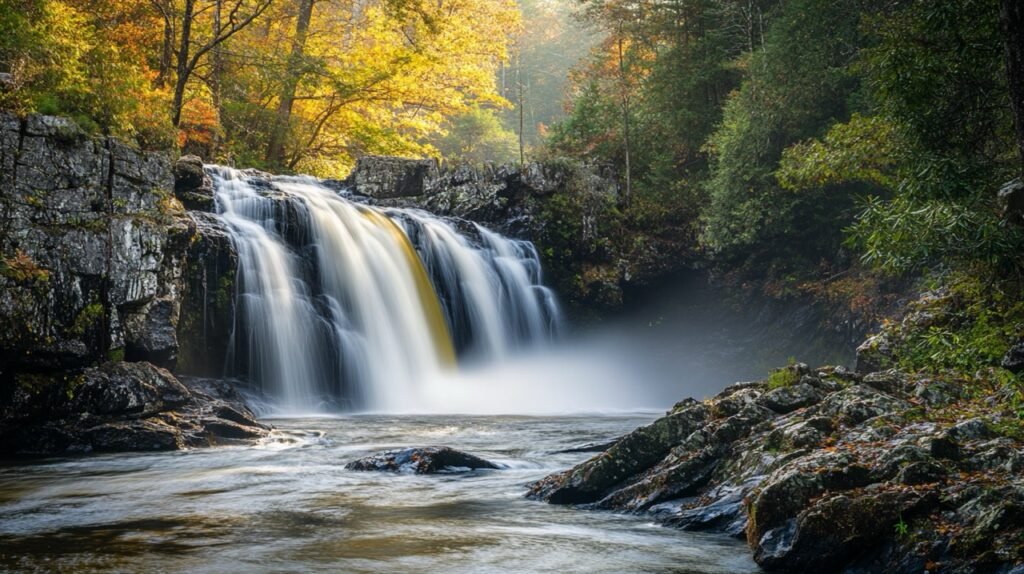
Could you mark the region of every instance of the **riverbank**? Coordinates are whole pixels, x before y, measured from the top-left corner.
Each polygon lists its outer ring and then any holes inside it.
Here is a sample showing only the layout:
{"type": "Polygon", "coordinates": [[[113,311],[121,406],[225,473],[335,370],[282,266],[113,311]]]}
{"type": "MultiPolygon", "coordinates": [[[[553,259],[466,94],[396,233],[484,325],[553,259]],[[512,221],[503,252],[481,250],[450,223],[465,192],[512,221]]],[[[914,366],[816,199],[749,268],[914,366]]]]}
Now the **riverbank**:
{"type": "MultiPolygon", "coordinates": [[[[632,432],[597,457],[530,485],[530,496],[554,504],[573,505],[583,509],[640,513],[670,527],[723,533],[746,541],[759,565],[769,570],[833,572],[1018,572],[1024,558],[1024,430],[1017,405],[994,380],[978,373],[970,379],[955,371],[927,373],[900,369],[907,341],[955,316],[956,302],[950,295],[926,294],[901,322],[893,323],[859,348],[857,371],[841,367],[812,368],[798,362],[775,371],[765,380],[734,384],[709,400],[681,400],[665,417],[632,432]]],[[[1012,346],[998,368],[1009,375],[1020,367],[1019,352],[1012,346]]]]}

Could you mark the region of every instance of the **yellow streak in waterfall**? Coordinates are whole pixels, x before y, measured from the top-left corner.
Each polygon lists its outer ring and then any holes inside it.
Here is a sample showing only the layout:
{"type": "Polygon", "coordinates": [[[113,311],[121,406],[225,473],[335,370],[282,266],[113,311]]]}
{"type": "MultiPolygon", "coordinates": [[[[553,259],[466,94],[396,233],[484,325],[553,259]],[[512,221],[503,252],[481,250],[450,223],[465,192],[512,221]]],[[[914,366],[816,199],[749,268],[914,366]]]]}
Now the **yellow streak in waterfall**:
{"type": "Polygon", "coordinates": [[[421,305],[435,344],[435,348],[442,364],[451,367],[456,366],[456,356],[447,324],[442,311],[438,296],[421,261],[418,256],[413,245],[403,230],[391,219],[371,209],[360,208],[360,212],[369,220],[389,232],[400,245],[415,282],[421,305]]]}

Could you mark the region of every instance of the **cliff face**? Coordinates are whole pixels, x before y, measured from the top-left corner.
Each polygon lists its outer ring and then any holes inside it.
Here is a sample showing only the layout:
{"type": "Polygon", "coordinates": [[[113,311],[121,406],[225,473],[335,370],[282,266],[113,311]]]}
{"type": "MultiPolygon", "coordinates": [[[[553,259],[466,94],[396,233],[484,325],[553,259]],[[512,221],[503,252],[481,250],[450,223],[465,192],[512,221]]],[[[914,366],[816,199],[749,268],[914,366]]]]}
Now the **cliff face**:
{"type": "Polygon", "coordinates": [[[153,381],[175,380],[166,370],[152,375],[152,369],[181,367],[196,374],[219,374],[229,326],[234,267],[230,239],[208,214],[186,212],[174,194],[170,160],[166,155],[140,152],[112,138],[90,139],[69,120],[44,116],[17,117],[0,114],[0,407],[0,451],[47,452],[55,450],[163,448],[187,444],[173,422],[163,440],[113,440],[120,431],[105,431],[103,424],[141,425],[153,417],[185,405],[198,408],[204,401],[192,402],[188,391],[178,393],[180,400],[156,401],[153,409],[137,409],[111,394],[86,403],[74,400],[76,389],[104,385],[103,381],[118,380],[128,395],[165,394],[153,381]],[[91,368],[105,362],[113,365],[123,361],[140,364],[132,369],[91,368]],[[42,438],[46,428],[69,430],[48,442],[42,438]],[[220,359],[214,359],[209,345],[220,346],[220,359]],[[10,441],[10,429],[18,430],[20,440],[10,441]],[[85,420],[80,429],[64,420],[85,420]]]}
{"type": "Polygon", "coordinates": [[[108,353],[173,366],[178,348],[175,330],[180,311],[179,295],[184,256],[196,227],[169,195],[171,179],[167,157],[140,153],[112,139],[89,140],[68,120],[34,115],[23,121],[6,115],[0,122],[0,203],[2,271],[0,275],[0,346],[7,369],[54,369],[83,366],[108,353]]]}

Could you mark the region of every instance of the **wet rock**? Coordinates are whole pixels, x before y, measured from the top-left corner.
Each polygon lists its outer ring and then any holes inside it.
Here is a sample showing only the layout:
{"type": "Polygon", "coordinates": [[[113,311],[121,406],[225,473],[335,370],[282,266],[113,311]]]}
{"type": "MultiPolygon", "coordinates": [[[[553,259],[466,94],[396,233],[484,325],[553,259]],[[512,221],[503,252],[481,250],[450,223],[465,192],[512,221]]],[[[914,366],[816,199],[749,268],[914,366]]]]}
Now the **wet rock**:
{"type": "Polygon", "coordinates": [[[476,456],[447,447],[426,447],[422,448],[410,448],[391,451],[357,460],[346,464],[345,469],[361,471],[378,471],[429,474],[444,472],[455,472],[482,469],[500,469],[498,465],[476,456]]]}
{"type": "Polygon", "coordinates": [[[233,391],[221,392],[217,384],[196,380],[180,381],[168,371],[144,362],[119,362],[86,369],[77,374],[23,375],[14,383],[19,390],[0,403],[9,402],[17,407],[0,409],[0,454],[53,454],[69,452],[170,450],[259,439],[269,433],[269,427],[261,425],[233,391]]]}
{"type": "Polygon", "coordinates": [[[554,452],[557,454],[582,453],[595,452],[603,452],[607,450],[617,442],[621,437],[606,441],[592,442],[583,444],[566,449],[561,450],[554,452]]]}
{"type": "Polygon", "coordinates": [[[79,437],[71,440],[82,443],[71,446],[69,450],[76,451],[93,452],[160,451],[182,449],[185,445],[181,430],[161,421],[139,420],[110,422],[98,425],[87,430],[79,437]]]}
{"type": "Polygon", "coordinates": [[[843,564],[874,546],[879,540],[884,538],[899,519],[934,503],[933,498],[910,491],[883,491],[855,495],[839,494],[823,498],[794,518],[790,518],[772,530],[765,532],[755,545],[755,560],[765,568],[798,572],[827,572],[840,570],[843,564]]]}
{"type": "Polygon", "coordinates": [[[188,216],[195,222],[197,234],[189,246],[186,258],[187,264],[182,286],[180,315],[176,334],[179,346],[176,366],[177,372],[215,378],[223,373],[233,328],[237,286],[236,276],[238,257],[230,232],[221,220],[209,214],[191,211],[188,216]]]}
{"type": "Polygon", "coordinates": [[[761,404],[778,413],[785,414],[801,408],[815,404],[821,401],[822,395],[820,391],[809,384],[799,383],[791,386],[775,389],[765,394],[760,400],[761,404]]]}
{"type": "Polygon", "coordinates": [[[183,155],[174,165],[173,172],[175,181],[174,186],[174,194],[188,210],[211,212],[215,211],[214,189],[212,179],[205,173],[202,159],[194,155],[183,155]]]}
{"type": "Polygon", "coordinates": [[[698,429],[709,416],[709,410],[704,404],[696,404],[673,413],[626,435],[608,450],[571,470],[557,475],[553,475],[530,485],[530,495],[557,504],[573,504],[594,502],[609,495],[612,487],[627,478],[650,468],[663,459],[673,447],[698,429]]]}
{"type": "Polygon", "coordinates": [[[126,415],[143,417],[181,406],[191,398],[191,393],[168,371],[154,367],[147,363],[130,363],[122,362],[95,369],[88,369],[70,385],[68,392],[70,399],[66,406],[68,414],[95,415],[126,415]]]}

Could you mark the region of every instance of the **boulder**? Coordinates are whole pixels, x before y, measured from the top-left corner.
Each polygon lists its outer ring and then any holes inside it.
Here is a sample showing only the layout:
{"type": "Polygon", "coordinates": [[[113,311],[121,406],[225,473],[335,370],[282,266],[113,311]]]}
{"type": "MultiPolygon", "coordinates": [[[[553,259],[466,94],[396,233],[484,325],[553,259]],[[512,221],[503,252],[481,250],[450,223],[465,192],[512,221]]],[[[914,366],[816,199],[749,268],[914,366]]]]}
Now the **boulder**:
{"type": "Polygon", "coordinates": [[[390,451],[356,460],[346,464],[345,469],[360,471],[378,471],[423,474],[458,472],[481,469],[500,469],[498,465],[476,456],[447,447],[424,447],[422,448],[409,448],[390,451]]]}
{"type": "Polygon", "coordinates": [[[235,392],[224,383],[193,379],[180,380],[166,370],[145,362],[119,362],[86,369],[77,374],[23,375],[16,378],[13,393],[9,388],[7,397],[0,396],[0,404],[9,405],[0,410],[0,455],[55,454],[74,452],[168,450],[256,440],[267,435],[270,429],[257,421],[235,392]]]}
{"type": "Polygon", "coordinates": [[[212,180],[205,171],[202,159],[194,155],[184,155],[175,162],[173,170],[174,178],[174,193],[178,200],[189,210],[215,212],[215,194],[212,180]]]}
{"type": "Polygon", "coordinates": [[[1003,220],[1013,225],[1019,226],[1024,225],[1024,180],[1017,178],[1005,184],[999,191],[997,197],[1001,210],[1001,216],[1003,220]]]}
{"type": "Polygon", "coordinates": [[[1002,367],[1016,374],[1024,373],[1024,341],[1020,341],[1011,346],[1002,359],[1001,364],[1002,367]]]}
{"type": "Polygon", "coordinates": [[[421,160],[380,156],[365,156],[357,159],[357,165],[345,182],[355,193],[378,199],[392,199],[424,195],[430,180],[437,177],[438,170],[437,163],[432,160],[421,160]]]}
{"type": "Polygon", "coordinates": [[[784,414],[821,402],[822,394],[817,389],[806,383],[799,383],[795,385],[775,389],[765,394],[760,400],[761,404],[777,413],[784,414]]]}

